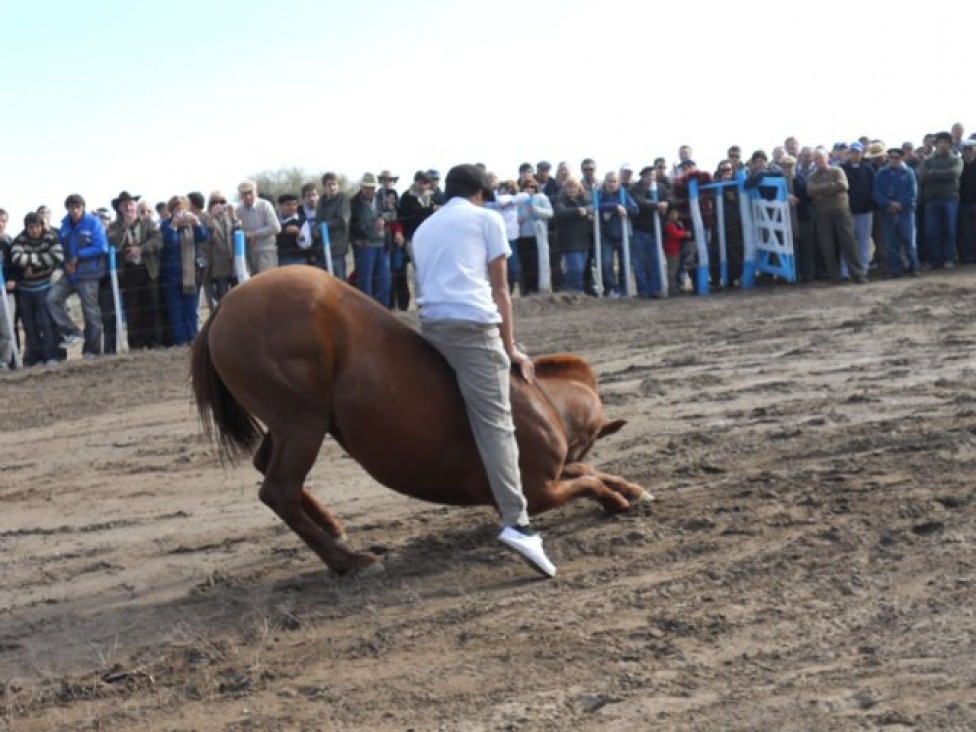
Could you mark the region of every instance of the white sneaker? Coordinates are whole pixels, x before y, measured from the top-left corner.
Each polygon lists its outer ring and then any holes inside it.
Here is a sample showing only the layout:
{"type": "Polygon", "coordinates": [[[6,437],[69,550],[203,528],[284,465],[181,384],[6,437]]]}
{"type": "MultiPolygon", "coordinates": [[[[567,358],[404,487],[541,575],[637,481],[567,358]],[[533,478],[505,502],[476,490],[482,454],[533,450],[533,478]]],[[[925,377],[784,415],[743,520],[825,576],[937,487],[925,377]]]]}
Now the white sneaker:
{"type": "Polygon", "coordinates": [[[74,345],[83,341],[83,336],[76,334],[70,334],[65,336],[62,341],[59,345],[59,347],[65,349],[69,348],[74,345]]]}
{"type": "Polygon", "coordinates": [[[521,526],[505,526],[498,537],[499,541],[508,548],[514,551],[528,563],[530,567],[545,577],[551,578],[556,575],[557,570],[554,564],[549,560],[544,551],[541,537],[529,528],[521,526]]]}

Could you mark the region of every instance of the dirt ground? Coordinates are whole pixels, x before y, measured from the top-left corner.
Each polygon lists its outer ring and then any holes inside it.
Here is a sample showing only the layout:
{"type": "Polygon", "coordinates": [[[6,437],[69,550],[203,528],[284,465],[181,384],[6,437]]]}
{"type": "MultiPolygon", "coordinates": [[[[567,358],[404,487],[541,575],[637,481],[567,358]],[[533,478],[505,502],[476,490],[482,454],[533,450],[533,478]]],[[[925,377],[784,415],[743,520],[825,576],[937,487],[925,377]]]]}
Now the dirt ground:
{"type": "Polygon", "coordinates": [[[517,302],[518,339],[533,353],[574,351],[590,359],[599,373],[608,415],[630,420],[625,430],[597,445],[592,463],[645,485],[657,503],[613,518],[585,501],[537,519],[560,573],[554,581],[541,581],[496,544],[491,511],[440,508],[397,496],[374,483],[329,440],[310,477],[310,487],[346,521],[350,544],[382,554],[386,572],[357,578],[332,575],[256,498],[258,475],[248,464],[224,469],[201,436],[188,393],[186,349],[131,355],[3,375],[0,388],[0,730],[751,730],[976,730],[976,273],[959,271],[857,286],[769,287],[746,293],[647,302],[540,296],[517,302]]]}

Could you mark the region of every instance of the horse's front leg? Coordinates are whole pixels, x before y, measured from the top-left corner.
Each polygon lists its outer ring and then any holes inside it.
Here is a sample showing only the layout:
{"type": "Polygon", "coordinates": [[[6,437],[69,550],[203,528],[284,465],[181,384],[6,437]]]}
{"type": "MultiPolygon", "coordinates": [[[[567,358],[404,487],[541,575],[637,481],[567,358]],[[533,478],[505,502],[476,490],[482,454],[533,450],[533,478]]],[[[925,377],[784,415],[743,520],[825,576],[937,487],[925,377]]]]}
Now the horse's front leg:
{"type": "Polygon", "coordinates": [[[541,491],[532,491],[529,503],[529,509],[534,514],[560,507],[571,501],[585,497],[596,501],[602,505],[606,511],[614,513],[626,510],[631,506],[625,497],[609,489],[596,475],[580,474],[574,477],[563,477],[547,482],[541,491]]]}
{"type": "Polygon", "coordinates": [[[569,479],[585,475],[593,476],[601,481],[610,490],[621,495],[630,502],[641,501],[654,501],[654,496],[638,484],[628,481],[622,477],[602,472],[587,464],[578,462],[568,464],[564,466],[560,476],[561,479],[569,479]]]}

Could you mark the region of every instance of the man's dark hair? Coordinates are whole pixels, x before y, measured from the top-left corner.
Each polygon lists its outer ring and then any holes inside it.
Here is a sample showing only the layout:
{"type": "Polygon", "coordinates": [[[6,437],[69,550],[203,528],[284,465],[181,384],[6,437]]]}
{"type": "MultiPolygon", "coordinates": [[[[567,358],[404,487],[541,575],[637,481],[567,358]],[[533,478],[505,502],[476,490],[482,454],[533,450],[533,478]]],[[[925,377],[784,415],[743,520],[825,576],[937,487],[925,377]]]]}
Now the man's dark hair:
{"type": "Polygon", "coordinates": [[[85,207],[85,201],[83,197],[79,194],[70,194],[65,200],[65,208],[70,208],[71,206],[78,205],[85,207]]]}
{"type": "MultiPolygon", "coordinates": [[[[24,224],[25,228],[31,225],[43,225],[44,221],[42,216],[36,212],[29,212],[24,219],[24,224]]],[[[5,213],[1,209],[0,213],[5,213]]]]}
{"type": "Polygon", "coordinates": [[[161,201],[155,204],[155,211],[160,215],[167,210],[167,202],[161,201]]]}
{"type": "Polygon", "coordinates": [[[313,183],[307,183],[302,186],[300,190],[301,196],[303,199],[310,191],[317,191],[317,186],[313,183]]]}
{"type": "Polygon", "coordinates": [[[331,182],[337,182],[338,178],[337,174],[333,172],[326,172],[322,177],[322,184],[325,185],[331,182]]]}
{"type": "Polygon", "coordinates": [[[197,191],[194,191],[187,194],[187,198],[192,205],[197,208],[203,210],[206,202],[203,194],[197,191]]]}

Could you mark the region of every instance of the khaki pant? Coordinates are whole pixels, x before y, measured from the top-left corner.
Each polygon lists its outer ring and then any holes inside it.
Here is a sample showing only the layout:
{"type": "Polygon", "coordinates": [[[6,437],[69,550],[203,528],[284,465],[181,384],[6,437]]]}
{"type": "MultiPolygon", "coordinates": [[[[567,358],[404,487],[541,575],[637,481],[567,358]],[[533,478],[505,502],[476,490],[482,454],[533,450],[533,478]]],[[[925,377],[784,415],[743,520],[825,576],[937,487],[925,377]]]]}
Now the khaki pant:
{"type": "Polygon", "coordinates": [[[279,266],[277,249],[271,249],[253,250],[249,249],[246,254],[248,268],[252,276],[279,266]]]}
{"type": "Polygon", "coordinates": [[[497,326],[466,321],[422,321],[421,330],[423,337],[441,353],[455,371],[475,440],[487,473],[492,493],[504,525],[528,524],[526,500],[522,491],[518,462],[519,457],[510,402],[510,360],[505,352],[497,326]]]}
{"type": "Polygon", "coordinates": [[[855,235],[853,217],[847,208],[830,208],[822,210],[814,206],[814,223],[819,247],[830,278],[836,280],[840,277],[839,256],[843,258],[852,277],[857,278],[865,277],[866,272],[860,263],[857,240],[855,235]]]}

